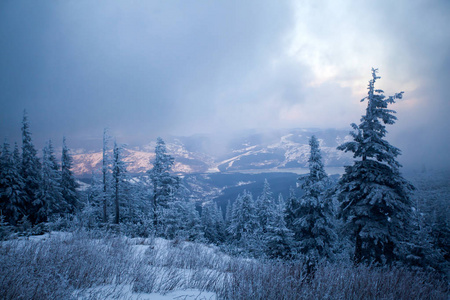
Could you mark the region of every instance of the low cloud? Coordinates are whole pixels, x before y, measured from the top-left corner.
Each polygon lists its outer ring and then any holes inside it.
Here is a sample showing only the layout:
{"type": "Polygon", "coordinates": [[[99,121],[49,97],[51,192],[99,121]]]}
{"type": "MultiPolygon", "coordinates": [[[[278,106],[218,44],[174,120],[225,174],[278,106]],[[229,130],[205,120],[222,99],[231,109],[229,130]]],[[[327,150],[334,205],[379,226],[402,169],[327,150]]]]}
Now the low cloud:
{"type": "Polygon", "coordinates": [[[448,161],[449,141],[447,132],[449,109],[446,88],[449,81],[450,34],[449,5],[446,1],[338,1],[228,1],[209,3],[174,1],[81,1],[64,2],[43,1],[39,3],[15,1],[3,3],[0,12],[0,93],[2,103],[0,134],[19,141],[21,112],[25,107],[28,111],[36,139],[42,141],[47,138],[60,139],[64,134],[77,143],[100,144],[102,129],[108,126],[121,142],[143,144],[160,135],[187,135],[197,133],[215,133],[227,136],[238,130],[253,128],[319,127],[348,128],[350,123],[357,123],[366,106],[358,101],[365,96],[371,67],[379,67],[382,78],[377,85],[389,95],[404,89],[406,98],[393,106],[398,112],[399,122],[390,128],[389,140],[403,149],[405,161],[448,161]]]}

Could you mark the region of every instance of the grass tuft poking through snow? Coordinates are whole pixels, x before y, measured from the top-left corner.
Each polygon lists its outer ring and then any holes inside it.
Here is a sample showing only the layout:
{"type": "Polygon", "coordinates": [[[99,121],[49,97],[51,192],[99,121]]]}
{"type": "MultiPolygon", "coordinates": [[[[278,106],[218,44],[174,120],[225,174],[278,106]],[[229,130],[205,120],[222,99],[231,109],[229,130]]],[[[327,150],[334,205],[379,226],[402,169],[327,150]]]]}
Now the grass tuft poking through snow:
{"type": "Polygon", "coordinates": [[[180,241],[169,241],[159,238],[133,239],[94,232],[81,232],[77,233],[52,233],[36,238],[0,242],[0,299],[151,299],[155,300],[180,299],[348,299],[449,299],[448,283],[425,273],[416,273],[400,268],[379,268],[338,264],[321,264],[312,276],[305,276],[301,263],[279,261],[247,259],[229,256],[219,251],[218,248],[202,244],[180,241]]]}

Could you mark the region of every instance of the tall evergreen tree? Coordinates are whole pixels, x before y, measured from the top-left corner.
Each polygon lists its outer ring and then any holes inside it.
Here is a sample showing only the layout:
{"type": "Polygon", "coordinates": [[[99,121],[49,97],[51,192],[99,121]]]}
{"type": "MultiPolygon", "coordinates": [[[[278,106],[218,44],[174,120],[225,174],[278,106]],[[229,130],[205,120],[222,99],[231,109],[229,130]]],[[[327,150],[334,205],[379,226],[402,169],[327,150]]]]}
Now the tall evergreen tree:
{"type": "Polygon", "coordinates": [[[67,138],[63,137],[63,144],[61,162],[61,180],[60,184],[62,189],[62,195],[65,203],[67,204],[65,212],[70,213],[74,213],[78,207],[79,201],[79,196],[77,190],[79,185],[76,181],[72,171],[72,157],[66,143],[66,139],[67,138]]]}
{"type": "Polygon", "coordinates": [[[284,216],[286,224],[286,227],[293,232],[294,236],[293,237],[294,241],[300,241],[301,235],[300,230],[295,222],[299,217],[300,209],[299,211],[300,203],[300,202],[295,193],[295,189],[291,186],[289,196],[286,201],[285,203],[284,216]]]}
{"type": "Polygon", "coordinates": [[[224,220],[222,214],[217,205],[217,203],[207,203],[203,205],[202,210],[201,219],[203,228],[204,236],[206,240],[212,243],[219,243],[223,242],[225,237],[224,232],[225,225],[224,220]]]}
{"type": "Polygon", "coordinates": [[[118,146],[115,141],[113,151],[113,171],[112,169],[113,182],[114,196],[113,194],[114,202],[114,208],[115,213],[114,218],[114,223],[119,225],[120,215],[120,207],[124,205],[127,190],[126,183],[127,185],[126,176],[126,166],[122,158],[122,154],[123,148],[118,146]]]}
{"type": "Polygon", "coordinates": [[[214,205],[214,209],[213,213],[215,217],[215,223],[216,229],[218,236],[218,242],[220,243],[225,242],[226,236],[226,226],[225,221],[221,207],[216,202],[214,205]]]}
{"type": "MultiPolygon", "coordinates": [[[[425,224],[425,219],[426,213],[420,210],[418,204],[413,214],[413,231],[414,233],[407,243],[407,253],[406,260],[409,265],[423,269],[438,271],[445,274],[446,270],[448,271],[450,266],[450,262],[444,258],[445,252],[440,249],[433,243],[433,239],[431,233],[432,223],[425,224]]],[[[450,228],[444,225],[442,229],[447,230],[450,228]]]]}
{"type": "Polygon", "coordinates": [[[237,199],[233,203],[231,220],[228,229],[227,229],[230,234],[234,244],[238,246],[246,249],[252,252],[256,251],[258,247],[257,239],[257,235],[259,231],[259,226],[258,217],[256,213],[256,209],[252,194],[244,189],[243,195],[238,195],[237,199]]]}
{"type": "Polygon", "coordinates": [[[280,193],[279,193],[276,204],[277,206],[282,207],[283,212],[284,214],[285,205],[286,205],[283,195],[280,193]]]}
{"type": "Polygon", "coordinates": [[[368,89],[368,96],[363,99],[368,101],[366,112],[362,117],[360,125],[352,124],[354,131],[350,133],[354,140],[338,146],[339,150],[352,152],[355,159],[354,165],[345,167],[345,173],[339,181],[338,192],[338,199],[340,203],[340,214],[345,222],[345,229],[351,236],[354,247],[354,259],[356,263],[367,261],[374,261],[379,263],[390,262],[397,259],[402,242],[407,238],[412,205],[410,195],[413,186],[403,178],[399,170],[401,166],[396,159],[401,151],[384,139],[387,132],[384,124],[394,124],[396,119],[394,115],[395,111],[387,109],[388,105],[402,98],[402,92],[386,98],[381,90],[375,90],[375,81],[380,78],[377,74],[377,69],[372,69],[372,78],[369,82],[368,89]]]}
{"type": "Polygon", "coordinates": [[[103,134],[103,140],[102,163],[102,181],[103,185],[102,202],[103,211],[102,216],[103,223],[107,223],[108,221],[108,213],[107,213],[109,193],[109,182],[110,161],[108,155],[108,144],[110,137],[109,137],[107,128],[105,128],[103,134]]]}
{"type": "Polygon", "coordinates": [[[204,241],[200,217],[194,203],[181,198],[177,198],[167,203],[167,206],[161,209],[161,216],[165,222],[161,222],[159,230],[163,236],[169,239],[175,239],[175,238],[194,241],[204,241]]]}
{"type": "Polygon", "coordinates": [[[263,235],[267,232],[267,227],[270,221],[273,216],[275,207],[275,203],[269,182],[265,179],[262,193],[258,198],[256,202],[256,212],[258,216],[261,231],[263,235]]]}
{"type": "Polygon", "coordinates": [[[146,231],[144,232],[149,232],[153,230],[152,217],[152,213],[151,204],[148,200],[150,196],[148,186],[145,181],[142,177],[130,179],[129,174],[125,173],[126,175],[124,183],[125,197],[126,204],[125,204],[123,216],[126,221],[136,224],[144,224],[145,228],[141,228],[146,231]]]}
{"type": "Polygon", "coordinates": [[[20,170],[21,162],[21,158],[18,144],[15,141],[14,145],[13,156],[13,160],[17,170],[20,170]]]}
{"type": "Polygon", "coordinates": [[[232,205],[230,199],[228,199],[227,202],[227,204],[225,212],[225,221],[226,227],[228,227],[232,217],[232,205]]]}
{"type": "Polygon", "coordinates": [[[289,258],[292,254],[292,247],[294,246],[293,239],[293,232],[286,227],[286,222],[284,218],[285,210],[285,205],[280,193],[279,202],[275,204],[268,220],[266,228],[266,233],[264,234],[265,252],[266,255],[271,258],[289,258]]]}
{"type": "Polygon", "coordinates": [[[1,213],[5,218],[6,222],[12,225],[16,225],[21,215],[20,209],[23,195],[24,184],[19,172],[19,165],[20,161],[15,161],[15,156],[19,156],[17,144],[15,146],[14,153],[11,153],[9,149],[9,143],[5,140],[1,151],[0,160],[0,207],[1,213]]]}
{"type": "Polygon", "coordinates": [[[199,213],[196,208],[195,203],[191,201],[183,199],[178,199],[178,201],[181,201],[184,212],[181,219],[182,221],[182,231],[186,232],[187,239],[193,241],[200,241],[204,242],[204,234],[202,228],[201,221],[199,213]]]}
{"type": "Polygon", "coordinates": [[[336,238],[332,219],[333,217],[332,204],[330,200],[324,197],[324,193],[330,183],[323,164],[318,141],[315,136],[312,136],[309,143],[310,147],[309,169],[310,173],[305,177],[299,179],[303,181],[302,186],[304,193],[300,200],[297,217],[294,223],[300,235],[298,243],[300,253],[304,255],[309,265],[314,266],[320,258],[328,258],[332,256],[332,246],[336,238]]]}
{"type": "Polygon", "coordinates": [[[43,149],[42,170],[39,197],[38,196],[40,209],[38,212],[38,217],[40,221],[47,221],[50,216],[63,213],[67,210],[67,206],[62,195],[62,189],[60,184],[61,180],[61,174],[56,159],[51,141],[49,141],[43,149]]]}
{"type": "Polygon", "coordinates": [[[86,192],[86,202],[81,209],[81,215],[86,219],[81,221],[85,223],[89,228],[94,225],[103,222],[103,199],[104,201],[103,192],[103,188],[102,175],[94,172],[92,172],[91,181],[89,186],[86,192]]]}
{"type": "Polygon", "coordinates": [[[158,137],[155,150],[155,159],[153,162],[153,167],[148,173],[152,183],[153,189],[152,205],[153,213],[153,218],[154,228],[157,233],[159,232],[159,224],[164,221],[161,217],[163,210],[168,207],[170,201],[173,201],[179,186],[179,177],[170,174],[172,167],[174,163],[174,159],[171,155],[167,154],[167,150],[164,141],[158,137]]]}
{"type": "Polygon", "coordinates": [[[21,209],[28,220],[35,224],[38,222],[38,212],[41,208],[42,204],[37,197],[39,192],[39,188],[41,181],[41,164],[37,156],[37,152],[32,142],[30,127],[30,124],[28,120],[28,116],[26,111],[24,111],[22,125],[22,156],[20,173],[24,181],[24,196],[21,205],[21,209]]]}

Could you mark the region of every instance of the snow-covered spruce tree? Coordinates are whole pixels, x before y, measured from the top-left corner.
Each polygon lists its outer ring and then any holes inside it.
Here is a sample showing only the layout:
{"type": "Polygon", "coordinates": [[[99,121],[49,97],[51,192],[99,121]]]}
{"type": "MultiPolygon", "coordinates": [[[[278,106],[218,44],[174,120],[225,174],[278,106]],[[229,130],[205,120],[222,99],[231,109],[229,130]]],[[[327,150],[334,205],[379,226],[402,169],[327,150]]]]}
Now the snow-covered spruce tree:
{"type": "Polygon", "coordinates": [[[216,203],[209,202],[204,204],[202,208],[201,220],[205,239],[209,242],[218,244],[223,242],[225,237],[224,234],[224,227],[225,225],[222,214],[219,209],[216,203]]]}
{"type": "Polygon", "coordinates": [[[229,227],[229,224],[231,220],[232,216],[232,204],[230,200],[231,199],[228,199],[226,208],[225,213],[225,223],[226,227],[229,227]]]}
{"type": "Polygon", "coordinates": [[[103,211],[102,215],[102,219],[103,223],[108,223],[108,209],[109,187],[110,161],[108,155],[108,144],[110,137],[108,134],[108,130],[109,129],[105,128],[103,134],[103,140],[102,163],[102,181],[103,185],[102,202],[103,211]]]}
{"type": "Polygon", "coordinates": [[[292,244],[292,232],[286,228],[286,224],[284,218],[284,209],[279,209],[284,204],[284,200],[280,206],[275,200],[271,191],[270,185],[266,179],[265,179],[262,193],[258,198],[256,202],[256,211],[258,218],[259,226],[258,233],[258,237],[260,241],[260,248],[263,253],[272,258],[281,258],[285,257],[289,254],[292,244]]]}
{"type": "Polygon", "coordinates": [[[225,221],[223,216],[223,212],[218,203],[215,203],[213,212],[215,217],[215,221],[216,231],[218,235],[218,242],[221,243],[225,242],[226,238],[226,228],[225,221]]]}
{"type": "Polygon", "coordinates": [[[410,253],[419,257],[423,265],[427,266],[433,266],[435,269],[446,270],[450,275],[450,207],[448,204],[450,200],[450,193],[448,193],[448,176],[441,176],[446,173],[434,172],[432,174],[427,175],[428,179],[423,178],[424,174],[421,175],[421,180],[417,182],[417,191],[413,196],[415,207],[414,214],[416,219],[415,224],[417,235],[413,238],[418,241],[410,245],[415,248],[410,253]],[[435,267],[439,259],[435,259],[442,255],[446,263],[440,263],[438,268],[435,267]],[[431,251],[440,253],[434,253],[430,256],[431,251]],[[416,251],[422,248],[422,251],[416,251]]]}
{"type": "Polygon", "coordinates": [[[152,208],[152,204],[148,199],[153,197],[149,188],[143,175],[139,177],[135,177],[132,179],[126,179],[131,184],[127,184],[127,189],[128,187],[130,192],[126,196],[127,204],[125,219],[128,224],[134,224],[136,231],[132,234],[145,237],[150,235],[154,231],[153,224],[152,208]]]}
{"type": "Polygon", "coordinates": [[[274,213],[275,206],[275,202],[273,197],[273,193],[271,191],[270,185],[265,178],[263,189],[261,195],[257,198],[256,205],[256,212],[257,214],[261,232],[263,235],[267,232],[267,228],[268,224],[274,213]]]}
{"type": "Polygon", "coordinates": [[[372,69],[372,78],[369,82],[368,89],[368,96],[363,99],[368,101],[366,112],[362,117],[360,125],[352,124],[354,131],[350,133],[354,140],[338,146],[338,150],[354,152],[355,161],[353,165],[345,167],[345,173],[339,181],[337,191],[340,204],[340,215],[345,223],[344,228],[354,244],[354,259],[355,263],[366,262],[389,263],[399,258],[399,247],[408,235],[412,208],[410,196],[413,186],[402,177],[399,170],[401,166],[395,158],[400,154],[400,150],[384,139],[386,134],[385,124],[394,124],[396,119],[392,110],[387,109],[388,105],[402,98],[402,92],[386,98],[381,90],[375,90],[375,81],[381,77],[377,77],[377,69],[372,69]]]}
{"type": "Polygon", "coordinates": [[[164,237],[171,239],[178,239],[202,242],[205,242],[199,213],[196,208],[195,202],[189,200],[189,199],[185,194],[190,192],[180,184],[177,192],[165,207],[161,208],[162,215],[158,217],[161,221],[159,231],[162,232],[164,237]]]}
{"type": "Polygon", "coordinates": [[[302,177],[298,180],[303,181],[302,186],[304,193],[300,200],[297,214],[297,218],[294,222],[294,225],[299,234],[298,247],[299,252],[303,255],[309,265],[314,266],[320,259],[332,257],[333,253],[332,249],[336,236],[333,224],[334,215],[331,200],[325,197],[324,193],[329,186],[330,182],[324,168],[319,147],[319,143],[315,136],[312,136],[309,143],[310,147],[309,169],[310,173],[305,177],[302,177]]]}
{"type": "Polygon", "coordinates": [[[16,225],[20,216],[20,210],[24,186],[23,180],[19,172],[19,160],[15,161],[15,155],[19,156],[17,144],[15,146],[14,153],[11,153],[9,149],[9,143],[5,140],[1,151],[0,160],[0,207],[1,213],[4,217],[4,221],[12,225],[16,225]]]}
{"type": "Polygon", "coordinates": [[[445,259],[443,251],[434,245],[433,242],[430,223],[426,224],[425,221],[425,213],[419,209],[417,204],[413,214],[413,229],[414,233],[406,245],[407,251],[406,261],[414,268],[430,270],[441,272],[442,274],[446,274],[446,270],[448,272],[450,266],[450,262],[445,259]]]}
{"type": "Polygon", "coordinates": [[[17,170],[19,171],[20,170],[21,162],[21,158],[18,144],[15,141],[14,145],[13,156],[13,160],[17,170]]]}
{"type": "Polygon", "coordinates": [[[44,222],[53,216],[59,215],[66,211],[67,211],[67,206],[62,195],[62,189],[60,184],[61,180],[61,174],[59,170],[59,166],[56,160],[51,140],[49,140],[43,149],[42,170],[41,180],[38,199],[40,208],[38,212],[38,217],[41,222],[44,222]]]}
{"type": "Polygon", "coordinates": [[[299,241],[300,239],[300,230],[297,229],[298,225],[293,223],[299,218],[299,212],[300,202],[295,193],[295,189],[291,186],[289,196],[286,201],[285,203],[284,216],[286,224],[286,227],[293,232],[294,236],[293,237],[294,241],[299,241]]]}
{"type": "Polygon", "coordinates": [[[266,255],[271,258],[287,258],[291,257],[292,253],[292,247],[294,246],[293,237],[293,232],[286,227],[286,223],[284,217],[285,209],[285,204],[280,193],[279,201],[274,205],[273,210],[268,220],[266,228],[266,233],[264,234],[265,252],[266,255]]]}
{"type": "Polygon", "coordinates": [[[41,164],[37,156],[37,151],[32,142],[30,127],[30,124],[28,120],[28,116],[26,111],[24,111],[22,125],[22,155],[20,173],[24,183],[24,190],[23,201],[21,201],[21,210],[28,221],[34,224],[38,223],[38,217],[37,213],[41,208],[39,199],[37,197],[41,180],[41,164]]]}
{"type": "Polygon", "coordinates": [[[232,214],[229,227],[227,229],[230,235],[232,243],[238,247],[243,248],[251,252],[255,252],[260,246],[257,240],[257,235],[260,229],[254,201],[251,193],[244,190],[243,194],[238,196],[234,202],[232,208],[232,214]]]}
{"type": "Polygon", "coordinates": [[[127,173],[126,166],[122,158],[123,147],[119,147],[116,142],[114,142],[113,155],[112,175],[113,179],[113,184],[114,196],[113,194],[114,202],[114,223],[119,225],[120,217],[120,208],[127,204],[126,198],[128,197],[127,193],[129,189],[127,186],[126,175],[127,173]]]}
{"type": "Polygon", "coordinates": [[[283,196],[280,192],[277,199],[276,205],[282,207],[283,213],[284,213],[285,206],[286,204],[283,196]]]}
{"type": "Polygon", "coordinates": [[[81,208],[80,217],[81,224],[87,228],[91,228],[99,224],[103,221],[103,187],[102,176],[98,173],[92,172],[91,180],[90,184],[85,193],[86,197],[86,201],[81,208]]]}
{"type": "Polygon", "coordinates": [[[202,228],[199,212],[197,210],[194,202],[188,200],[184,200],[180,199],[183,209],[183,214],[181,220],[181,233],[185,232],[184,234],[188,240],[195,241],[204,242],[204,234],[202,228]]]}
{"type": "Polygon", "coordinates": [[[72,158],[69,150],[66,144],[66,139],[67,138],[63,137],[63,144],[61,162],[61,180],[60,184],[62,189],[62,195],[65,202],[67,204],[65,213],[73,214],[79,205],[79,196],[77,190],[79,185],[76,181],[72,171],[72,158]]]}
{"type": "Polygon", "coordinates": [[[164,141],[158,137],[155,149],[155,159],[152,163],[154,167],[148,172],[153,188],[152,204],[153,216],[153,221],[154,229],[158,235],[160,234],[159,230],[162,222],[165,222],[161,218],[163,211],[163,209],[168,208],[169,202],[173,200],[176,192],[179,186],[179,177],[169,174],[174,163],[174,159],[171,155],[167,154],[167,150],[164,141]]]}

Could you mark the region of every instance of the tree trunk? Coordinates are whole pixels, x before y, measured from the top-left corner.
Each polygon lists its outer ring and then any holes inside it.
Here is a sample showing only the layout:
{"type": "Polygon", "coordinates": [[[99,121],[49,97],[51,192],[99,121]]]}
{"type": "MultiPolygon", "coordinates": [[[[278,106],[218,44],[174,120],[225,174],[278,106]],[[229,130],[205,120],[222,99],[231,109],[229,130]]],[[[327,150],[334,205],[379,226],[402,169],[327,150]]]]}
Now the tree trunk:
{"type": "Polygon", "coordinates": [[[355,249],[354,258],[354,263],[357,264],[361,263],[362,259],[362,240],[360,235],[361,229],[361,227],[359,227],[357,232],[356,235],[355,249]]]}
{"type": "Polygon", "coordinates": [[[106,174],[104,171],[103,176],[103,223],[106,223],[107,221],[107,202],[106,185],[106,174]]]}
{"type": "Polygon", "coordinates": [[[115,224],[119,224],[119,178],[117,174],[115,182],[115,224]]]}
{"type": "Polygon", "coordinates": [[[157,204],[156,200],[157,198],[156,193],[153,198],[153,219],[154,229],[156,233],[157,231],[158,222],[157,215],[157,207],[156,202],[157,204]]]}

